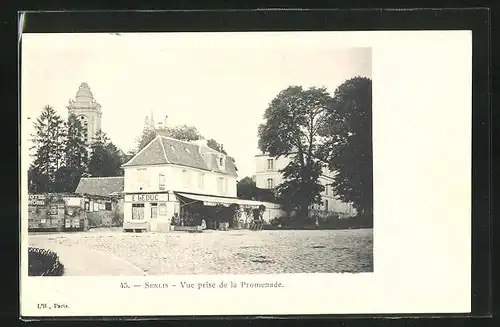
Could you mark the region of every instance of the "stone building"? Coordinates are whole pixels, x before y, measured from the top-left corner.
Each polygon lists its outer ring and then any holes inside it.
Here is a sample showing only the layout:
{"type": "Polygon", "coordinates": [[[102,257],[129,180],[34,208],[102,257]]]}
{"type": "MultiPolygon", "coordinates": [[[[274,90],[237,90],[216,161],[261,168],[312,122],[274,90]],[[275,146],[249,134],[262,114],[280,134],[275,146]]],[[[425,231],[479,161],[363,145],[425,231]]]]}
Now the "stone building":
{"type": "Polygon", "coordinates": [[[88,144],[92,143],[95,136],[101,129],[101,121],[102,113],[100,104],[96,102],[88,84],[86,83],[82,83],[79,88],[74,99],[70,99],[67,107],[68,111],[68,114],[74,114],[81,123],[84,128],[84,137],[88,144]]]}
{"type": "Polygon", "coordinates": [[[237,173],[233,159],[225,154],[208,147],[205,140],[188,142],[166,137],[162,135],[158,135],[129,161],[123,165],[125,179],[124,184],[124,230],[133,230],[169,231],[172,221],[172,217],[176,214],[182,215],[184,211],[195,205],[204,207],[227,206],[237,204],[243,207],[256,208],[263,204],[267,208],[265,218],[273,217],[280,214],[279,205],[241,199],[237,199],[237,173]],[[270,213],[274,208],[276,212],[270,213]]]}
{"type": "MultiPolygon", "coordinates": [[[[288,158],[283,156],[276,158],[261,153],[255,156],[256,170],[255,179],[257,188],[273,190],[284,181],[282,173],[280,171],[288,165],[293,155],[292,153],[288,158]]],[[[337,214],[341,217],[348,217],[356,215],[355,209],[353,207],[352,203],[345,203],[338,199],[331,185],[333,182],[334,173],[323,167],[323,171],[319,179],[320,182],[325,188],[321,195],[322,201],[322,205],[314,205],[311,209],[322,211],[326,214],[331,213],[337,214]]]]}

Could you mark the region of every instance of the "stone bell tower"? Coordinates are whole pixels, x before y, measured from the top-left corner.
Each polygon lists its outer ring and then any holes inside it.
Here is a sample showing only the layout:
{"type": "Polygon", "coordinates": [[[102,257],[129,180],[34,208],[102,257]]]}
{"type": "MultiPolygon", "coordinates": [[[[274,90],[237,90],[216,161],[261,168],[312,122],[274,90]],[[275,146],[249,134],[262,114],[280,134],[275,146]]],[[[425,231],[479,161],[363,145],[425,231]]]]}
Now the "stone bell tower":
{"type": "Polygon", "coordinates": [[[73,101],[71,98],[67,107],[69,114],[74,114],[81,123],[84,129],[84,137],[88,144],[92,143],[96,135],[101,129],[101,121],[102,113],[100,104],[96,102],[88,84],[84,82],[80,86],[73,101]]]}

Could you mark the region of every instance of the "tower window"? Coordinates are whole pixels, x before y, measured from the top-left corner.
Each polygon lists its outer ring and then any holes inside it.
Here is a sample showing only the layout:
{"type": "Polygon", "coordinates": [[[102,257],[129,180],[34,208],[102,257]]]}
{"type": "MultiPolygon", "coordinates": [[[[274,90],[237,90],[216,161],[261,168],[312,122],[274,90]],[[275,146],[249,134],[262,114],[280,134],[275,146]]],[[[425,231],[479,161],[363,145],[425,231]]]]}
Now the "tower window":
{"type": "Polygon", "coordinates": [[[267,159],[267,169],[269,170],[273,170],[274,168],[274,160],[272,159],[267,159]]]}

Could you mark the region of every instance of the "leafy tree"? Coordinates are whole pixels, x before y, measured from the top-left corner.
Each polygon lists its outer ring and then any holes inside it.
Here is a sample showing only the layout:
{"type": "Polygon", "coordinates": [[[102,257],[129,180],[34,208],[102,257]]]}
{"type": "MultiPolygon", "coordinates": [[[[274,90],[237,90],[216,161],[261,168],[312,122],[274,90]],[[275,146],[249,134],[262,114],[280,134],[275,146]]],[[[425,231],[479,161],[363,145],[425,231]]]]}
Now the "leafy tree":
{"type": "Polygon", "coordinates": [[[83,135],[85,129],[72,113],[68,118],[66,125],[66,137],[64,143],[64,165],[57,170],[55,177],[56,191],[59,192],[74,192],[82,175],[87,169],[89,158],[88,148],[83,135]]]}
{"type": "Polygon", "coordinates": [[[55,173],[55,179],[53,191],[56,192],[69,192],[71,193],[75,191],[82,176],[84,172],[80,172],[74,168],[65,166],[61,166],[55,173]]]}
{"type": "Polygon", "coordinates": [[[325,88],[311,88],[306,90],[299,86],[290,86],[278,94],[271,102],[264,115],[265,122],[259,126],[259,149],[273,157],[285,156],[291,159],[289,164],[281,171],[284,176],[284,181],[277,189],[279,196],[284,203],[288,204],[289,210],[297,210],[297,216],[301,218],[307,218],[310,204],[321,203],[320,193],[325,189],[318,181],[323,165],[321,161],[320,151],[323,138],[320,134],[322,126],[327,119],[328,114],[327,107],[331,99],[325,88]]]}
{"type": "Polygon", "coordinates": [[[52,192],[54,188],[55,178],[55,173],[62,165],[64,157],[64,149],[65,127],[62,119],[51,106],[47,105],[42,110],[42,112],[34,124],[35,132],[32,136],[32,140],[35,145],[31,148],[36,150],[33,162],[30,168],[29,179],[29,184],[32,190],[36,189],[37,192],[52,192]]]}
{"type": "Polygon", "coordinates": [[[28,192],[31,193],[41,193],[48,192],[50,191],[49,187],[50,183],[49,176],[41,173],[36,169],[33,166],[29,168],[28,175],[28,192]]]}
{"type": "Polygon", "coordinates": [[[237,194],[238,198],[253,200],[263,201],[276,202],[277,200],[273,191],[271,190],[258,188],[256,185],[255,179],[247,176],[239,181],[237,184],[237,194]]]}
{"type": "Polygon", "coordinates": [[[328,123],[322,132],[329,140],[323,145],[323,150],[331,170],[337,172],[333,187],[340,199],[346,202],[352,202],[360,216],[372,216],[373,204],[373,169],[372,146],[372,83],[369,78],[361,77],[355,77],[346,81],[337,88],[328,109],[330,113],[328,123]]]}
{"type": "Polygon", "coordinates": [[[194,141],[203,139],[203,137],[200,133],[196,127],[192,126],[184,125],[179,126],[171,127],[153,130],[146,128],[143,131],[140,137],[137,138],[137,153],[142,149],[154,139],[157,135],[161,135],[184,141],[194,141]]]}
{"type": "Polygon", "coordinates": [[[163,135],[176,139],[186,141],[194,141],[203,139],[203,137],[200,133],[197,128],[193,126],[183,125],[178,125],[180,126],[170,127],[166,128],[163,135]]]}
{"type": "Polygon", "coordinates": [[[211,138],[207,140],[207,146],[215,150],[227,155],[227,152],[223,148],[221,144],[220,144],[215,140],[211,138]]]}
{"type": "Polygon", "coordinates": [[[257,189],[255,181],[251,178],[250,177],[246,177],[237,182],[237,197],[243,199],[251,200],[255,200],[256,198],[257,189]]]}
{"type": "Polygon", "coordinates": [[[157,136],[156,132],[152,130],[144,129],[143,132],[140,137],[137,138],[137,148],[136,152],[138,152],[140,151],[147,145],[157,136]]]}
{"type": "Polygon", "coordinates": [[[96,177],[119,176],[123,176],[123,169],[121,168],[122,160],[119,150],[109,139],[104,132],[99,132],[96,136],[91,146],[91,155],[88,170],[91,176],[96,177]]]}

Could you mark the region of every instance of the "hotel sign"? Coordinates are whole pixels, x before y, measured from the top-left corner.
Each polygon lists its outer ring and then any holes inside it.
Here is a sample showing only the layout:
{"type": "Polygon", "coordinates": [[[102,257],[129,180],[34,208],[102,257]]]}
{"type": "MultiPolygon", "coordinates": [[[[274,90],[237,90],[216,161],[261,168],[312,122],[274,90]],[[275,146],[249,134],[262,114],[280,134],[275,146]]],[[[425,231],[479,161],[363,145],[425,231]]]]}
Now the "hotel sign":
{"type": "Polygon", "coordinates": [[[168,194],[163,193],[163,194],[132,194],[125,195],[125,202],[141,203],[150,202],[164,202],[168,201],[168,194]]]}
{"type": "Polygon", "coordinates": [[[28,205],[35,206],[42,206],[46,205],[46,201],[47,201],[46,195],[42,194],[29,194],[28,199],[28,205]]]}

